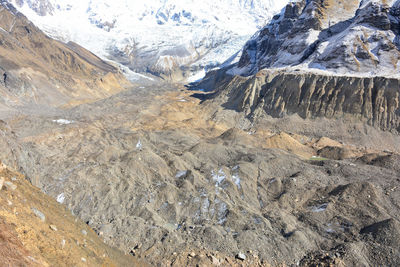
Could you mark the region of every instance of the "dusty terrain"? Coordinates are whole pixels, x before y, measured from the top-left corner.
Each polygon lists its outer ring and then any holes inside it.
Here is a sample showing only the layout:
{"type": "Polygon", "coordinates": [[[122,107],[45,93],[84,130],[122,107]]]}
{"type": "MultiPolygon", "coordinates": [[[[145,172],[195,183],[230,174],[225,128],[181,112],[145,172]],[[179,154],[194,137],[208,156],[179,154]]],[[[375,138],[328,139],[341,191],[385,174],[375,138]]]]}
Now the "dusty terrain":
{"type": "Polygon", "coordinates": [[[105,242],[152,264],[161,266],[174,265],[264,265],[299,264],[305,266],[315,263],[342,265],[394,265],[400,261],[399,256],[399,150],[393,144],[399,143],[399,136],[360,123],[323,119],[305,120],[295,115],[277,119],[265,116],[257,121],[249,121],[242,113],[221,107],[217,102],[200,100],[177,86],[161,85],[157,87],[138,87],[97,102],[46,114],[24,114],[4,121],[1,128],[2,158],[7,160],[7,164],[22,171],[32,183],[54,198],[64,197],[65,206],[90,226],[105,242]],[[235,259],[240,252],[246,256],[246,260],[235,259]]]}
{"type": "Polygon", "coordinates": [[[222,78],[220,87],[215,88],[217,77],[207,81],[217,90],[216,94],[189,91],[177,84],[130,85],[114,67],[75,44],[63,44],[50,39],[2,0],[0,2],[0,56],[0,62],[3,78],[0,86],[0,158],[8,167],[0,172],[5,179],[0,194],[0,229],[1,255],[11,264],[47,266],[72,265],[93,266],[106,265],[127,266],[139,264],[132,256],[156,266],[289,266],[293,264],[303,266],[395,266],[400,264],[400,147],[397,79],[380,87],[380,80],[363,79],[350,88],[345,79],[307,75],[270,77],[266,71],[249,78],[222,78]],[[345,85],[336,91],[330,81],[345,85]],[[100,241],[120,250],[111,250],[100,241]],[[324,86],[310,86],[322,81],[324,86]]]}
{"type": "Polygon", "coordinates": [[[1,266],[123,266],[144,265],[132,257],[109,247],[85,224],[76,218],[64,207],[51,198],[43,194],[39,189],[34,187],[20,174],[0,163],[0,202],[1,206],[0,213],[0,250],[1,266]]]}

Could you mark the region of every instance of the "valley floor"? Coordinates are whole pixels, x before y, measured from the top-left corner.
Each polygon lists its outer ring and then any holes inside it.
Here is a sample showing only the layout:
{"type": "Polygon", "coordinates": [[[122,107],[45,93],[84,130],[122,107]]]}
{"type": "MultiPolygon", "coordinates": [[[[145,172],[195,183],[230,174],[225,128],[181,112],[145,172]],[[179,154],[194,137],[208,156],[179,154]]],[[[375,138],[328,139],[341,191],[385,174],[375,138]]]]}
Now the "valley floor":
{"type": "Polygon", "coordinates": [[[257,266],[298,264],[305,267],[314,264],[331,265],[394,265],[400,262],[400,140],[399,136],[360,124],[322,119],[306,120],[293,116],[275,119],[264,116],[253,122],[233,110],[222,108],[217,102],[210,100],[203,101],[181,86],[161,85],[139,86],[106,99],[68,109],[50,109],[35,113],[20,109],[18,114],[9,113],[0,126],[0,159],[12,168],[25,174],[28,180],[48,195],[58,200],[94,230],[96,234],[108,244],[145,261],[158,266],[234,265],[257,266]]]}

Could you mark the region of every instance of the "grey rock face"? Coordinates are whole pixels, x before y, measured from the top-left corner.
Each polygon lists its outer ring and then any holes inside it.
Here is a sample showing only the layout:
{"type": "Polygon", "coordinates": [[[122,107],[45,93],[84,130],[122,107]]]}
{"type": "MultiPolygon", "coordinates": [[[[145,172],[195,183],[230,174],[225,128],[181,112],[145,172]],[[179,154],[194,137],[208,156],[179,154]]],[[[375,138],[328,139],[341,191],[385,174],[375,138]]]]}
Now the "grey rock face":
{"type": "Polygon", "coordinates": [[[240,111],[245,111],[248,116],[256,116],[263,112],[274,117],[281,117],[287,114],[297,113],[303,118],[321,117],[334,118],[348,118],[355,121],[363,121],[377,128],[384,130],[399,130],[400,124],[400,81],[396,79],[389,79],[381,77],[366,78],[331,76],[308,73],[292,73],[273,71],[263,71],[254,76],[248,78],[240,77],[234,77],[229,82],[223,81],[218,87],[218,92],[214,97],[221,95],[229,96],[223,106],[240,111]]]}

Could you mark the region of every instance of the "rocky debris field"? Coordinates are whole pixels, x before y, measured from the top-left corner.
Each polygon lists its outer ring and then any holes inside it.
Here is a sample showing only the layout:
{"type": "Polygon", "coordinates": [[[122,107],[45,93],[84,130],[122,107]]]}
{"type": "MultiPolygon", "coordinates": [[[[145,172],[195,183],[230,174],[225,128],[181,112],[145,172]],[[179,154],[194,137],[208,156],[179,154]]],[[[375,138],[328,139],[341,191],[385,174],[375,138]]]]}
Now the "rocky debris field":
{"type": "MultiPolygon", "coordinates": [[[[298,264],[302,266],[317,265],[395,265],[400,262],[400,232],[399,223],[400,187],[399,148],[390,144],[399,143],[398,135],[381,131],[361,123],[350,123],[344,120],[312,119],[305,120],[295,115],[278,118],[263,116],[252,122],[243,113],[221,107],[217,101],[202,101],[192,96],[192,92],[163,85],[150,88],[138,87],[97,102],[46,114],[23,114],[3,121],[1,125],[1,157],[7,165],[19,170],[36,186],[62,204],[92,228],[95,233],[108,244],[157,266],[233,265],[256,266],[298,264]]],[[[37,209],[47,215],[46,210],[37,209]]]]}
{"type": "Polygon", "coordinates": [[[115,266],[144,265],[134,258],[104,244],[92,229],[72,215],[68,210],[54,199],[46,195],[27,181],[24,176],[16,172],[0,162],[0,257],[2,266],[115,266]]]}

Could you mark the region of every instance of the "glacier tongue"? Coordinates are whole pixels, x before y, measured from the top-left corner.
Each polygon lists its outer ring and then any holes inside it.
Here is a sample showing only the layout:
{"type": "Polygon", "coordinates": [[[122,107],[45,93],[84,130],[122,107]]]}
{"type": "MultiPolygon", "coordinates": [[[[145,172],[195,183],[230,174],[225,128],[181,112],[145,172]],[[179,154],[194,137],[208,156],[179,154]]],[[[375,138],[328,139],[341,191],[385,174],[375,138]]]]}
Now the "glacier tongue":
{"type": "Polygon", "coordinates": [[[267,23],[272,15],[284,7],[288,0],[281,1],[267,0],[205,0],[201,1],[189,0],[156,0],[138,1],[116,0],[112,1],[100,0],[93,1],[89,0],[11,0],[14,5],[31,20],[49,35],[63,41],[74,41],[102,57],[107,59],[116,61],[137,72],[149,72],[158,76],[174,79],[183,79],[219,65],[242,48],[248,38],[267,23]]]}

